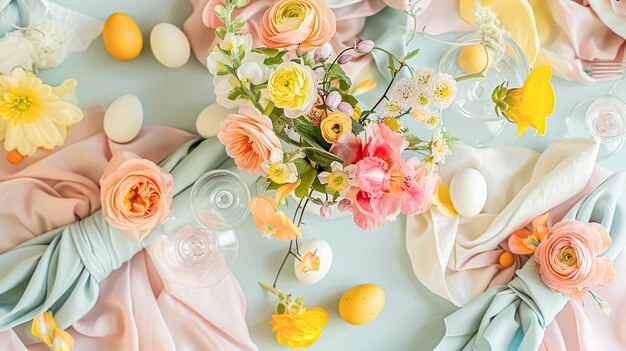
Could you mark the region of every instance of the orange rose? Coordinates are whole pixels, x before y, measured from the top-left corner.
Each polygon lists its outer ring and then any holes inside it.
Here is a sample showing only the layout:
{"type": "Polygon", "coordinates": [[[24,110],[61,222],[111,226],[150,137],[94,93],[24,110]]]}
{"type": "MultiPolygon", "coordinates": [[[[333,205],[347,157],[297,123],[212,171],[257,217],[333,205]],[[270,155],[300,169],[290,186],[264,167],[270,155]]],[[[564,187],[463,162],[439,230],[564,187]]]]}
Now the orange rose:
{"type": "Polygon", "coordinates": [[[130,152],[122,152],[112,158],[100,181],[101,189],[100,199],[103,214],[107,222],[113,227],[123,231],[125,235],[138,242],[151,232],[154,228],[168,216],[173,197],[171,191],[174,184],[173,177],[149,160],[142,159],[130,152]]]}
{"type": "Polygon", "coordinates": [[[225,120],[220,123],[220,131],[217,136],[221,143],[225,145],[228,155],[233,158],[239,169],[247,171],[252,174],[261,173],[261,163],[269,159],[272,149],[282,149],[280,142],[273,130],[273,124],[269,117],[263,115],[257,110],[253,108],[245,107],[240,109],[238,114],[229,114],[225,120]]]}
{"type": "Polygon", "coordinates": [[[304,51],[308,52],[330,41],[336,30],[336,21],[334,13],[327,8],[324,0],[279,0],[274,2],[264,14],[260,34],[262,43],[269,48],[285,49],[292,50],[299,46],[304,51]]]}

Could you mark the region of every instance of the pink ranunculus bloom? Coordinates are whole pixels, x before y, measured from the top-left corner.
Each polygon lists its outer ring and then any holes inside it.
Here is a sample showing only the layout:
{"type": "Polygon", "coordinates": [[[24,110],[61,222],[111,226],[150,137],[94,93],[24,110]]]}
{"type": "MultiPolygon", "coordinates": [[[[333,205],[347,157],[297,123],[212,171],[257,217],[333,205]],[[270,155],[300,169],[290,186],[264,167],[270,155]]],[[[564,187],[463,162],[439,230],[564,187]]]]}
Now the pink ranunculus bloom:
{"type": "Polygon", "coordinates": [[[331,40],[336,30],[336,19],[333,11],[327,8],[324,0],[278,0],[273,2],[263,16],[260,35],[262,43],[269,48],[286,49],[291,50],[299,47],[304,51],[309,52],[331,40]]]}
{"type": "Polygon", "coordinates": [[[106,168],[100,181],[101,191],[100,199],[104,217],[111,226],[124,232],[128,237],[137,242],[141,241],[146,236],[169,215],[172,199],[172,190],[174,183],[173,177],[151,161],[143,159],[136,155],[128,152],[123,152],[113,157],[106,168]]]}
{"type": "Polygon", "coordinates": [[[547,237],[535,250],[535,268],[540,275],[543,281],[552,291],[562,293],[574,299],[581,299],[591,287],[608,285],[612,280],[614,275],[612,260],[599,256],[611,245],[612,241],[607,231],[602,225],[595,223],[586,224],[573,220],[565,220],[552,227],[547,237]]]}
{"type": "Polygon", "coordinates": [[[273,130],[273,124],[269,117],[261,114],[257,109],[248,107],[242,107],[237,114],[229,114],[220,124],[220,130],[217,136],[221,143],[225,145],[227,153],[233,159],[240,170],[245,170],[252,174],[259,174],[262,172],[261,165],[264,161],[269,159],[272,149],[276,149],[283,150],[280,141],[273,130]]]}

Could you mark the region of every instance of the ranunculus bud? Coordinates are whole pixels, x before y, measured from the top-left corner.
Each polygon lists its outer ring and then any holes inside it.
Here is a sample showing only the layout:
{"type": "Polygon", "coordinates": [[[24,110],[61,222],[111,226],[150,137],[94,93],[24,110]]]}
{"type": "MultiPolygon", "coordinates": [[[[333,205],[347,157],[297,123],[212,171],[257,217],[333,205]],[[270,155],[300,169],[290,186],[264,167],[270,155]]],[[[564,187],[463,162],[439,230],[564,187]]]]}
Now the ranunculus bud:
{"type": "Polygon", "coordinates": [[[324,102],[326,106],[333,110],[337,109],[337,108],[342,101],[342,98],[340,94],[336,91],[331,91],[326,97],[324,102]]]}
{"type": "Polygon", "coordinates": [[[338,203],[338,210],[344,212],[348,211],[351,204],[351,202],[349,199],[345,198],[338,203]]]}
{"type": "Polygon", "coordinates": [[[344,54],[339,57],[338,62],[340,64],[345,64],[351,61],[355,58],[355,56],[350,54],[344,54]]]}
{"type": "Polygon", "coordinates": [[[332,53],[332,45],[329,43],[325,43],[320,47],[315,50],[314,55],[314,59],[317,60],[327,59],[332,53]]]}
{"type": "Polygon", "coordinates": [[[331,207],[327,205],[323,205],[320,209],[320,216],[322,219],[326,219],[330,217],[332,215],[332,211],[331,207]]]}
{"type": "Polygon", "coordinates": [[[375,44],[372,40],[362,40],[357,44],[355,48],[357,52],[364,54],[368,53],[374,48],[375,44]]]}
{"type": "Polygon", "coordinates": [[[342,102],[338,105],[337,109],[342,112],[346,113],[348,116],[352,116],[354,113],[354,108],[348,103],[346,102],[342,102]]]}

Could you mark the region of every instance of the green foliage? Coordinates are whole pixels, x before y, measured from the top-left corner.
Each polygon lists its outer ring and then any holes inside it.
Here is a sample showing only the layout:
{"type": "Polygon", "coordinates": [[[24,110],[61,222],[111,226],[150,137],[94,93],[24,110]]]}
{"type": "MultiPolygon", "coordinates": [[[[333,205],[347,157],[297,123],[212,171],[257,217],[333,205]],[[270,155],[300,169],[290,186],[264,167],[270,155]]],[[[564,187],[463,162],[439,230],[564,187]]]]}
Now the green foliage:
{"type": "Polygon", "coordinates": [[[308,147],[303,149],[306,155],[310,160],[323,167],[329,167],[333,161],[336,161],[342,163],[344,162],[341,159],[329,152],[325,150],[313,147],[308,147]]]}
{"type": "Polygon", "coordinates": [[[293,161],[296,166],[301,183],[295,190],[295,195],[300,198],[303,197],[308,196],[310,188],[317,177],[317,172],[310,164],[310,163],[303,159],[297,159],[293,161]]]}
{"type": "Polygon", "coordinates": [[[330,150],[330,144],[324,140],[321,131],[319,127],[313,124],[304,117],[300,117],[295,120],[293,126],[298,134],[305,141],[311,146],[319,149],[326,150],[330,150]]]}
{"type": "Polygon", "coordinates": [[[407,133],[405,133],[404,135],[405,141],[406,139],[409,143],[409,146],[414,146],[419,144],[423,142],[421,139],[413,134],[407,133]]]}

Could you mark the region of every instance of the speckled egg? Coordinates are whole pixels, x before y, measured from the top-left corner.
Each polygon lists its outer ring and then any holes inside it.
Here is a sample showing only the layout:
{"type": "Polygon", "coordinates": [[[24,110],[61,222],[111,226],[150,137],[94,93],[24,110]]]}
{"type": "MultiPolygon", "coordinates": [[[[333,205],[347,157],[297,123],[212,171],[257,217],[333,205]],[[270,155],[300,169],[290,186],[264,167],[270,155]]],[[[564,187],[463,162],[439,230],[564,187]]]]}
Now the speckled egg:
{"type": "Polygon", "coordinates": [[[377,317],[383,308],[385,303],[385,295],[384,291],[380,286],[373,284],[362,284],[348,289],[342,296],[338,305],[338,311],[343,320],[354,325],[362,325],[370,322],[377,317]]]}

